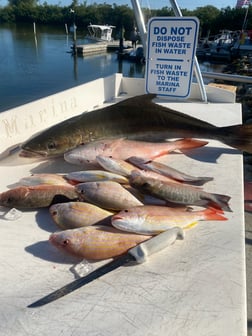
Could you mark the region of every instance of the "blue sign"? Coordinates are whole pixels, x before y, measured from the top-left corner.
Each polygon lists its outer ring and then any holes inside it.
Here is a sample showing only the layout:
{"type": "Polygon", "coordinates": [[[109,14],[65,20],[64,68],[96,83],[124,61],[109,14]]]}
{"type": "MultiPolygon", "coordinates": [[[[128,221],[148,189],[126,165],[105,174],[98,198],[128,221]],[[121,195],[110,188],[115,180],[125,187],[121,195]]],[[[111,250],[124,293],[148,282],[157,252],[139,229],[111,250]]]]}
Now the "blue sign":
{"type": "Polygon", "coordinates": [[[198,37],[199,20],[195,17],[154,17],[148,21],[148,33],[146,63],[146,92],[166,96],[181,98],[186,98],[190,95],[190,91],[193,74],[194,57],[195,55],[198,37]]]}

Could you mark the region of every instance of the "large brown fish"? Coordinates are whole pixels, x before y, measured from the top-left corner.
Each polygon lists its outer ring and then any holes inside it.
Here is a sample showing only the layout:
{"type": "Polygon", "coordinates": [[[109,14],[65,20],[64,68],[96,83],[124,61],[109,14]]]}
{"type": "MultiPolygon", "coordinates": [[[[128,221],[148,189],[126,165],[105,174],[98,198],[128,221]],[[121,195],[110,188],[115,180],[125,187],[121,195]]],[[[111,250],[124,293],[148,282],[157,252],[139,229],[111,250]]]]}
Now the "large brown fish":
{"type": "Polygon", "coordinates": [[[82,114],[64,121],[49,128],[25,142],[22,146],[23,152],[19,155],[26,156],[37,156],[50,157],[60,155],[80,144],[87,143],[91,141],[107,138],[126,138],[146,140],[150,141],[163,140],[169,138],[177,138],[196,137],[208,139],[215,139],[243,151],[252,152],[252,125],[240,125],[224,127],[217,127],[211,124],[152,102],[155,95],[147,94],[127,99],[115,104],[87,113],[82,114]]]}

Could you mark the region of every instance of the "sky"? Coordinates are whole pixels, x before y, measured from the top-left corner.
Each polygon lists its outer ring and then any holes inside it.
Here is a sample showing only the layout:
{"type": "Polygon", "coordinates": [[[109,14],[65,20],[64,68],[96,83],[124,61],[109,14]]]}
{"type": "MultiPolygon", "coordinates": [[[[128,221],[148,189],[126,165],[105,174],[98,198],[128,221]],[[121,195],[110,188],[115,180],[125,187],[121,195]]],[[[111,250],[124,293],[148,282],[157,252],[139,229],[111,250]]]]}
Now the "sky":
{"type": "MultiPolygon", "coordinates": [[[[229,6],[234,8],[236,4],[236,0],[215,0],[209,1],[211,0],[206,1],[202,0],[176,0],[180,8],[186,8],[190,10],[200,7],[208,5],[212,5],[218,8],[225,8],[229,6]]],[[[154,9],[158,9],[166,6],[170,7],[170,0],[139,0],[140,5],[147,8],[154,9]]],[[[104,3],[111,4],[115,3],[121,5],[127,4],[131,8],[131,0],[98,0],[90,1],[92,0],[87,0],[87,5],[91,5],[94,3],[99,3],[103,4],[104,3]]],[[[45,1],[50,5],[69,6],[72,2],[72,0],[40,0],[41,5],[45,1]]],[[[4,6],[9,2],[6,0],[0,0],[0,6],[4,6]]],[[[79,3],[83,3],[83,0],[79,0],[79,3]]]]}

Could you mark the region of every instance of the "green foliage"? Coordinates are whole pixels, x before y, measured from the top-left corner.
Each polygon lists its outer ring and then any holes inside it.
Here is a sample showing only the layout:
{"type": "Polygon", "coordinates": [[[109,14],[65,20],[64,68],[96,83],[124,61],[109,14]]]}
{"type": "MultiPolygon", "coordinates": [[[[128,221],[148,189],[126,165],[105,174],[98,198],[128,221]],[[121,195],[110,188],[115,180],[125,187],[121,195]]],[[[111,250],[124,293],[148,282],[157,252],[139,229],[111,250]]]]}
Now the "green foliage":
{"type": "Polygon", "coordinates": [[[211,5],[207,5],[209,6],[202,7],[198,7],[193,13],[193,15],[197,17],[200,21],[201,25],[201,34],[202,36],[206,36],[208,31],[211,31],[211,35],[212,33],[214,34],[218,33],[220,29],[228,29],[227,27],[219,28],[216,27],[216,19],[220,13],[220,10],[219,10],[215,7],[211,5]]]}
{"type": "Polygon", "coordinates": [[[22,7],[22,6],[33,7],[37,5],[37,0],[8,0],[9,6],[22,7]]]}
{"type": "MultiPolygon", "coordinates": [[[[105,2],[102,4],[93,3],[92,5],[87,5],[87,1],[83,0],[72,0],[71,5],[63,7],[59,5],[49,5],[46,1],[42,4],[37,0],[8,0],[8,5],[4,7],[0,7],[0,22],[36,22],[38,23],[60,25],[66,23],[71,25],[74,20],[79,29],[85,30],[90,23],[99,24],[107,24],[116,26],[115,34],[114,38],[118,36],[119,32],[123,26],[125,33],[125,38],[129,39],[132,28],[136,23],[132,8],[126,5],[117,5],[116,3],[109,5],[105,2]]],[[[200,22],[200,35],[205,36],[209,34],[213,35],[224,29],[235,30],[241,30],[245,16],[246,8],[235,8],[227,7],[220,10],[211,5],[199,7],[194,10],[181,9],[183,16],[195,16],[199,18],[200,22]]],[[[143,8],[143,13],[146,23],[152,16],[174,16],[172,8],[167,6],[160,9],[155,9],[143,8]]],[[[252,30],[252,20],[248,20],[246,28],[252,30]]],[[[250,7],[248,13],[248,18],[252,18],[252,7],[250,7]]]]}

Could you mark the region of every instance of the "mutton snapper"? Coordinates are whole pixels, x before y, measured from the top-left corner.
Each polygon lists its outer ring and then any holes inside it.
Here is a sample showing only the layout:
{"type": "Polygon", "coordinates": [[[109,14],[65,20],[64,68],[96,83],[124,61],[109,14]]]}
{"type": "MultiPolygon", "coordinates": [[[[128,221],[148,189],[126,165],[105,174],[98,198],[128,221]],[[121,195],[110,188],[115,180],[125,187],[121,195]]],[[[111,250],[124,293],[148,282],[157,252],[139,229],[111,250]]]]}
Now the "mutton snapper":
{"type": "Polygon", "coordinates": [[[252,124],[223,127],[217,127],[211,124],[190,116],[152,102],[155,95],[151,94],[146,94],[127,99],[112,105],[68,119],[51,127],[29,139],[21,146],[23,150],[20,154],[22,156],[40,156],[47,158],[61,155],[67,151],[79,145],[107,138],[130,138],[132,139],[153,141],[172,138],[194,138],[215,139],[243,151],[252,152],[252,124]]]}
{"type": "Polygon", "coordinates": [[[96,156],[101,155],[118,159],[126,160],[131,156],[140,156],[149,159],[153,159],[177,150],[197,148],[205,145],[209,142],[189,138],[176,140],[168,142],[155,142],[137,141],[119,138],[121,139],[105,139],[78,146],[64,154],[64,158],[67,162],[78,165],[89,164],[97,164],[96,156]]]}

